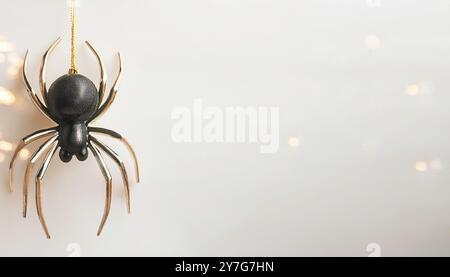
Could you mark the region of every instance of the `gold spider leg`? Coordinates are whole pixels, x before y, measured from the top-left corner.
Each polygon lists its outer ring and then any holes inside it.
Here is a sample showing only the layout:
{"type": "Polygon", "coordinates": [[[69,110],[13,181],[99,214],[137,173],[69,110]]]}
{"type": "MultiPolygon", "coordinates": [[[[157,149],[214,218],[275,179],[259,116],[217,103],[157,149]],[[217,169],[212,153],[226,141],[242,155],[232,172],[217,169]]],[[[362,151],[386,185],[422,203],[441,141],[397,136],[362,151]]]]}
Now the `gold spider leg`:
{"type": "Polygon", "coordinates": [[[55,153],[59,147],[57,142],[56,140],[53,144],[52,149],[48,152],[42,165],[37,175],[35,180],[36,186],[36,205],[38,216],[47,237],[49,239],[51,238],[46,224],[42,209],[42,198],[41,193],[42,181],[44,176],[53,157],[55,153]]]}
{"type": "Polygon", "coordinates": [[[27,67],[29,54],[29,50],[27,50],[24,60],[23,70],[22,72],[25,85],[27,89],[27,91],[33,103],[40,112],[52,122],[56,122],[52,117],[49,112],[46,106],[43,104],[30,84],[27,77],[27,67]]]}
{"type": "Polygon", "coordinates": [[[98,140],[94,137],[90,135],[88,140],[92,141],[94,145],[99,147],[101,149],[120,167],[122,175],[126,197],[127,203],[127,207],[128,213],[131,213],[131,204],[130,193],[130,189],[127,172],[124,163],[117,153],[116,154],[113,150],[103,143],[98,140]]]}
{"type": "Polygon", "coordinates": [[[87,123],[88,124],[96,120],[97,119],[107,111],[113,102],[117,93],[117,89],[122,77],[122,57],[120,53],[118,54],[119,60],[119,69],[118,74],[107,98],[104,103],[100,105],[100,106],[93,116],[87,123]]]}
{"type": "Polygon", "coordinates": [[[124,143],[132,157],[134,161],[135,173],[136,182],[139,183],[140,181],[139,165],[136,153],[131,145],[127,140],[127,139],[120,134],[114,131],[108,129],[95,127],[88,127],[88,131],[90,132],[97,133],[101,135],[105,135],[119,140],[123,143],[124,143]]]}
{"type": "Polygon", "coordinates": [[[28,163],[26,169],[24,176],[23,191],[23,216],[25,219],[27,215],[28,197],[28,191],[30,174],[31,174],[33,167],[42,155],[45,154],[50,147],[58,144],[57,137],[58,139],[58,135],[55,135],[38,148],[38,150],[33,154],[28,163]]]}
{"type": "Polygon", "coordinates": [[[37,140],[47,136],[57,134],[58,131],[54,128],[48,128],[50,129],[46,129],[35,132],[23,138],[16,148],[9,165],[9,188],[10,192],[13,192],[13,175],[14,167],[16,159],[21,150],[31,143],[37,140]]]}
{"type": "Polygon", "coordinates": [[[99,97],[98,108],[101,104],[102,103],[106,88],[107,77],[105,67],[103,62],[98,53],[92,45],[87,41],[85,43],[87,44],[89,48],[93,53],[96,57],[99,64],[100,70],[100,82],[98,91],[99,93],[99,97]]]}
{"type": "Polygon", "coordinates": [[[61,39],[62,38],[59,38],[55,41],[54,41],[45,53],[42,59],[40,71],[39,83],[40,85],[40,91],[45,104],[48,106],[47,92],[46,81],[46,68],[48,57],[53,51],[58,44],[60,43],[61,39]]]}
{"type": "Polygon", "coordinates": [[[110,210],[111,206],[112,192],[112,179],[111,175],[103,158],[100,152],[96,146],[90,143],[89,142],[88,146],[95,157],[104,177],[106,182],[106,197],[104,213],[102,219],[101,223],[98,229],[97,236],[100,236],[108,217],[110,210]]]}

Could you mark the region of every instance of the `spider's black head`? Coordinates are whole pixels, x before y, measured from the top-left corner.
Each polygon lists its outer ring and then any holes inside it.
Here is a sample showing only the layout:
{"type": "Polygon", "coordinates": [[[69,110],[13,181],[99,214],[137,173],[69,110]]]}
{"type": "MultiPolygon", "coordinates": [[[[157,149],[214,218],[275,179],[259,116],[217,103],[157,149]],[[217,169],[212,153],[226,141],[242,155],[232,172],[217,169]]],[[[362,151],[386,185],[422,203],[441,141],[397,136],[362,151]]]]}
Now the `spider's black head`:
{"type": "Polygon", "coordinates": [[[99,99],[96,87],[91,80],[84,76],[79,74],[67,74],[57,79],[50,87],[48,91],[48,109],[50,114],[57,120],[59,124],[69,124],[86,121],[92,117],[96,110],[99,99]]]}

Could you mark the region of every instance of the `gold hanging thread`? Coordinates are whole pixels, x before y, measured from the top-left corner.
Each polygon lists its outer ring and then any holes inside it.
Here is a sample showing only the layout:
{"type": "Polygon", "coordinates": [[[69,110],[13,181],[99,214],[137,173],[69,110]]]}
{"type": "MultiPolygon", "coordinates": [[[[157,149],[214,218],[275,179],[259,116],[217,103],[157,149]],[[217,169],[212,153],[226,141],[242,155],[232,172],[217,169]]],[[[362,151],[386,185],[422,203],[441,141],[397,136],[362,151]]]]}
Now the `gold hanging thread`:
{"type": "Polygon", "coordinates": [[[71,63],[69,71],[69,74],[77,74],[78,72],[76,68],[75,57],[76,59],[75,48],[75,0],[72,0],[71,3],[71,10],[70,14],[71,22],[71,63]]]}

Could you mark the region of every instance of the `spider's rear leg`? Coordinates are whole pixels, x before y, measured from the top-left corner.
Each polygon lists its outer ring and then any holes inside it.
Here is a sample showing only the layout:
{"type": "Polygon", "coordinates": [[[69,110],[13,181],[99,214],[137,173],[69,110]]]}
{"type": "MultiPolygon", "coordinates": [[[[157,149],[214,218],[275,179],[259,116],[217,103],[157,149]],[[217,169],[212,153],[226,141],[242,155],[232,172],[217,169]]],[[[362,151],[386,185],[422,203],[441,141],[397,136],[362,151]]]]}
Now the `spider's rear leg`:
{"type": "Polygon", "coordinates": [[[127,207],[128,213],[131,213],[131,206],[130,189],[128,177],[124,162],[122,160],[117,153],[116,153],[110,148],[106,145],[98,140],[94,137],[90,135],[89,136],[89,140],[96,146],[100,148],[120,167],[123,181],[124,185],[127,203],[127,207]]]}
{"type": "Polygon", "coordinates": [[[27,215],[28,197],[28,192],[29,178],[32,171],[33,167],[35,164],[44,153],[47,153],[47,151],[52,145],[53,147],[58,144],[58,135],[54,135],[53,137],[49,139],[37,149],[28,162],[24,176],[23,191],[23,215],[24,219],[27,215]]]}
{"type": "Polygon", "coordinates": [[[36,206],[39,219],[45,232],[48,239],[50,239],[50,235],[46,224],[42,209],[42,200],[41,191],[42,181],[44,176],[53,157],[58,148],[58,143],[54,141],[52,148],[47,154],[43,163],[37,175],[35,180],[36,186],[36,206]]]}
{"type": "Polygon", "coordinates": [[[126,146],[134,161],[135,173],[136,182],[139,183],[140,181],[139,165],[136,153],[131,145],[124,136],[114,131],[104,128],[92,127],[88,127],[88,132],[97,133],[99,134],[108,136],[119,140],[126,146]]]}
{"type": "Polygon", "coordinates": [[[37,131],[23,138],[19,144],[18,145],[13,155],[9,165],[9,189],[12,193],[13,189],[13,174],[15,162],[18,155],[23,148],[35,141],[42,138],[53,134],[57,134],[57,132],[56,128],[48,128],[50,129],[45,129],[37,131]]]}
{"type": "Polygon", "coordinates": [[[91,144],[92,143],[88,143],[88,146],[94,155],[101,170],[106,182],[106,195],[105,208],[101,223],[98,229],[97,235],[100,236],[100,235],[107,220],[110,211],[112,195],[112,179],[111,175],[103,158],[100,152],[96,146],[91,144]]]}

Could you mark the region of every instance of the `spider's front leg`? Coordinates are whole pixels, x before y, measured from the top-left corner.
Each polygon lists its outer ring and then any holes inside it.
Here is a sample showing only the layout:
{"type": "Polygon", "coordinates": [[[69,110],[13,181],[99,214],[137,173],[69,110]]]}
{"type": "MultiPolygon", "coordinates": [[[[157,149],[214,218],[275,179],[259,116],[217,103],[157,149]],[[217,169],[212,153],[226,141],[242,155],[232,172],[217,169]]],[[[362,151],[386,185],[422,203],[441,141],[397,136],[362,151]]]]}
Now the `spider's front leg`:
{"type": "Polygon", "coordinates": [[[99,107],[103,100],[104,95],[106,90],[106,83],[107,77],[105,67],[103,62],[100,56],[93,46],[87,41],[85,41],[85,42],[89,48],[93,53],[95,55],[99,65],[100,69],[100,82],[98,90],[99,98],[99,100],[97,108],[99,107]]]}
{"type": "MultiPolygon", "coordinates": [[[[24,83],[26,87],[30,97],[33,103],[39,111],[51,121],[56,122],[52,116],[49,112],[47,106],[45,106],[39,98],[29,82],[27,76],[27,66],[29,54],[29,51],[27,50],[24,60],[23,68],[22,72],[24,83]]],[[[61,40],[59,37],[49,48],[43,58],[41,67],[40,80],[41,93],[45,103],[46,103],[47,99],[46,87],[45,82],[45,71],[47,59],[48,56],[53,50],[61,40]]]]}
{"type": "Polygon", "coordinates": [[[112,87],[111,88],[108,96],[104,103],[101,103],[101,102],[103,95],[101,90],[99,91],[99,95],[100,99],[98,108],[94,115],[87,122],[87,124],[89,124],[96,120],[108,110],[114,101],[117,93],[117,89],[120,83],[122,76],[122,57],[120,53],[118,54],[119,60],[119,70],[116,78],[112,87]]]}
{"type": "Polygon", "coordinates": [[[13,183],[14,167],[16,159],[21,150],[30,144],[37,140],[48,136],[57,134],[58,132],[56,128],[56,127],[53,128],[45,129],[38,131],[35,132],[23,138],[16,148],[16,149],[11,159],[9,166],[9,188],[12,193],[13,191],[13,183]]]}

